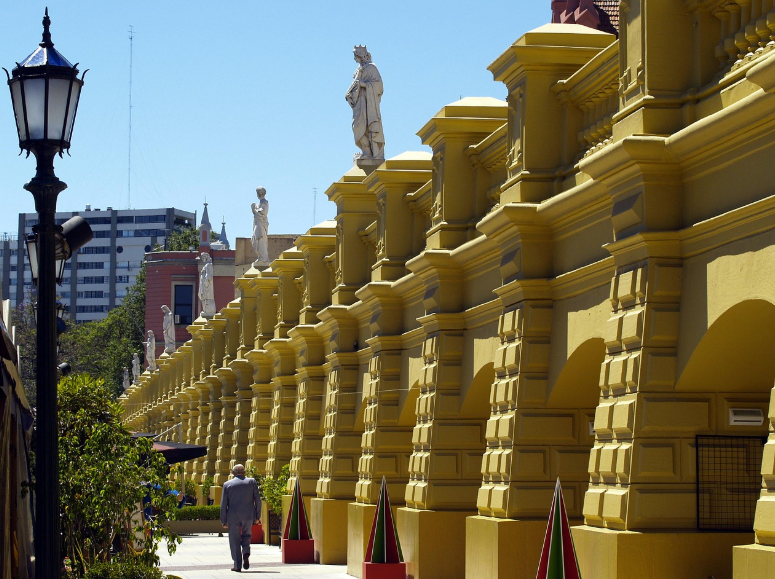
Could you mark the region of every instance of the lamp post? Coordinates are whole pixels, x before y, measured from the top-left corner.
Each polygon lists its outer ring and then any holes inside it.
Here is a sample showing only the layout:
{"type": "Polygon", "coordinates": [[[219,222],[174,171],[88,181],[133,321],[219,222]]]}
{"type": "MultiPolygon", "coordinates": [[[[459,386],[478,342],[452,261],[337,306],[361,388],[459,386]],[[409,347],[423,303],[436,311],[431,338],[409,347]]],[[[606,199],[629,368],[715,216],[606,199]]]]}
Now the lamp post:
{"type": "Polygon", "coordinates": [[[8,79],[16,122],[20,149],[36,155],[36,175],[23,187],[33,195],[38,216],[37,241],[38,278],[37,355],[36,367],[37,407],[35,557],[36,577],[49,579],[60,577],[60,545],[56,352],[57,348],[55,274],[56,240],[63,234],[54,219],[58,194],[68,186],[54,174],[54,158],[69,149],[83,78],[79,79],[77,65],[72,65],[54,48],[49,30],[50,20],[46,9],[43,24],[42,40],[34,52],[15,67],[8,79]]]}

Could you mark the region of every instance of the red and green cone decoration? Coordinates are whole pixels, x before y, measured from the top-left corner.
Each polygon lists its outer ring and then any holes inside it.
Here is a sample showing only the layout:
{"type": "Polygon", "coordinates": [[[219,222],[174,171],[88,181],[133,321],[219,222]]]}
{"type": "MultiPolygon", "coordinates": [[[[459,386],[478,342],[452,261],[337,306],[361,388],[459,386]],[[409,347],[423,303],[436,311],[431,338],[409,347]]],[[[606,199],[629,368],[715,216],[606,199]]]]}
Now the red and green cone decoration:
{"type": "Polygon", "coordinates": [[[383,476],[381,488],[366,552],[366,563],[385,563],[392,564],[403,563],[403,556],[397,531],[390,506],[385,477],[383,476]]]}
{"type": "Polygon", "coordinates": [[[285,526],[283,538],[286,540],[307,540],[311,539],[310,527],[300,487],[299,479],[297,476],[287,521],[285,526]]]}
{"type": "Polygon", "coordinates": [[[536,579],[580,579],[580,575],[574,547],[571,535],[559,478],[556,484],[554,496],[538,568],[536,579]]]}

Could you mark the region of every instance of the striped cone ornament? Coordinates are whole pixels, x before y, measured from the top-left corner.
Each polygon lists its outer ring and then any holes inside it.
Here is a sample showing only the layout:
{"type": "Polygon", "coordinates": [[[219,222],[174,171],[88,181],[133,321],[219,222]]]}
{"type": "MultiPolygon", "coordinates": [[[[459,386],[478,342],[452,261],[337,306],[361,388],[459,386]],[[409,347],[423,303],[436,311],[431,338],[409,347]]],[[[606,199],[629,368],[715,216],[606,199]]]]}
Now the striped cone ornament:
{"type": "Polygon", "coordinates": [[[284,531],[283,538],[286,540],[307,540],[311,539],[310,527],[300,487],[299,477],[296,479],[289,512],[284,531]]]}
{"type": "Polygon", "coordinates": [[[403,556],[397,531],[390,504],[385,477],[383,476],[380,492],[366,552],[366,563],[387,563],[392,564],[403,563],[403,556]]]}
{"type": "Polygon", "coordinates": [[[536,579],[581,579],[565,507],[559,477],[556,483],[554,496],[538,568],[536,579]]]}

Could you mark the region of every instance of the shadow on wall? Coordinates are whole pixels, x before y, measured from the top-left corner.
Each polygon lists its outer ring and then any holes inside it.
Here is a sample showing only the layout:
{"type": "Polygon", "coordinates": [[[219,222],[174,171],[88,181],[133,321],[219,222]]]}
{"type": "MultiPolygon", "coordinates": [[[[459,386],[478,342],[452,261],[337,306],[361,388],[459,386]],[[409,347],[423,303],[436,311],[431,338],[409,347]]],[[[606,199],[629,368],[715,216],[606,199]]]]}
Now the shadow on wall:
{"type": "Polygon", "coordinates": [[[546,405],[547,408],[592,409],[597,407],[600,396],[600,389],[599,384],[601,367],[605,358],[605,345],[602,338],[593,338],[579,345],[568,359],[550,391],[546,405]]]}
{"type": "Polygon", "coordinates": [[[765,392],[772,388],[775,380],[775,306],[766,300],[748,300],[731,307],[718,318],[705,333],[690,356],[677,381],[676,391],[686,391],[765,392]]]}

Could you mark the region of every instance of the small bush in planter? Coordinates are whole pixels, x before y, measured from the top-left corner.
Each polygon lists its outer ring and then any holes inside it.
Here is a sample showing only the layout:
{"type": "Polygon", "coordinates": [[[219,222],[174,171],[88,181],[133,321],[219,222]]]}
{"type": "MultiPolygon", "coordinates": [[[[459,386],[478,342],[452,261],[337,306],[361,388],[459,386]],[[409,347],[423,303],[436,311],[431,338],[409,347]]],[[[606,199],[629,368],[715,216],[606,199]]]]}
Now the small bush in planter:
{"type": "Polygon", "coordinates": [[[286,489],[288,480],[290,475],[289,465],[285,465],[281,469],[280,475],[276,478],[266,476],[257,481],[262,498],[266,501],[272,511],[278,514],[282,514],[282,495],[289,494],[286,489]]]}
{"type": "Polygon", "coordinates": [[[163,579],[164,575],[160,569],[154,566],[150,566],[133,559],[125,559],[106,563],[101,562],[90,566],[85,573],[84,579],[163,579]]]}
{"type": "Polygon", "coordinates": [[[210,476],[203,481],[202,486],[202,495],[205,499],[204,501],[207,505],[211,505],[213,503],[213,499],[210,498],[209,493],[210,495],[210,490],[214,483],[214,481],[210,476]]]}
{"type": "Polygon", "coordinates": [[[184,493],[186,496],[186,503],[190,505],[197,505],[197,492],[198,488],[196,484],[193,480],[187,479],[184,484],[184,493]]]}
{"type": "Polygon", "coordinates": [[[218,520],[220,517],[220,506],[215,505],[209,506],[185,506],[175,512],[175,520],[181,521],[188,520],[218,520]]]}

